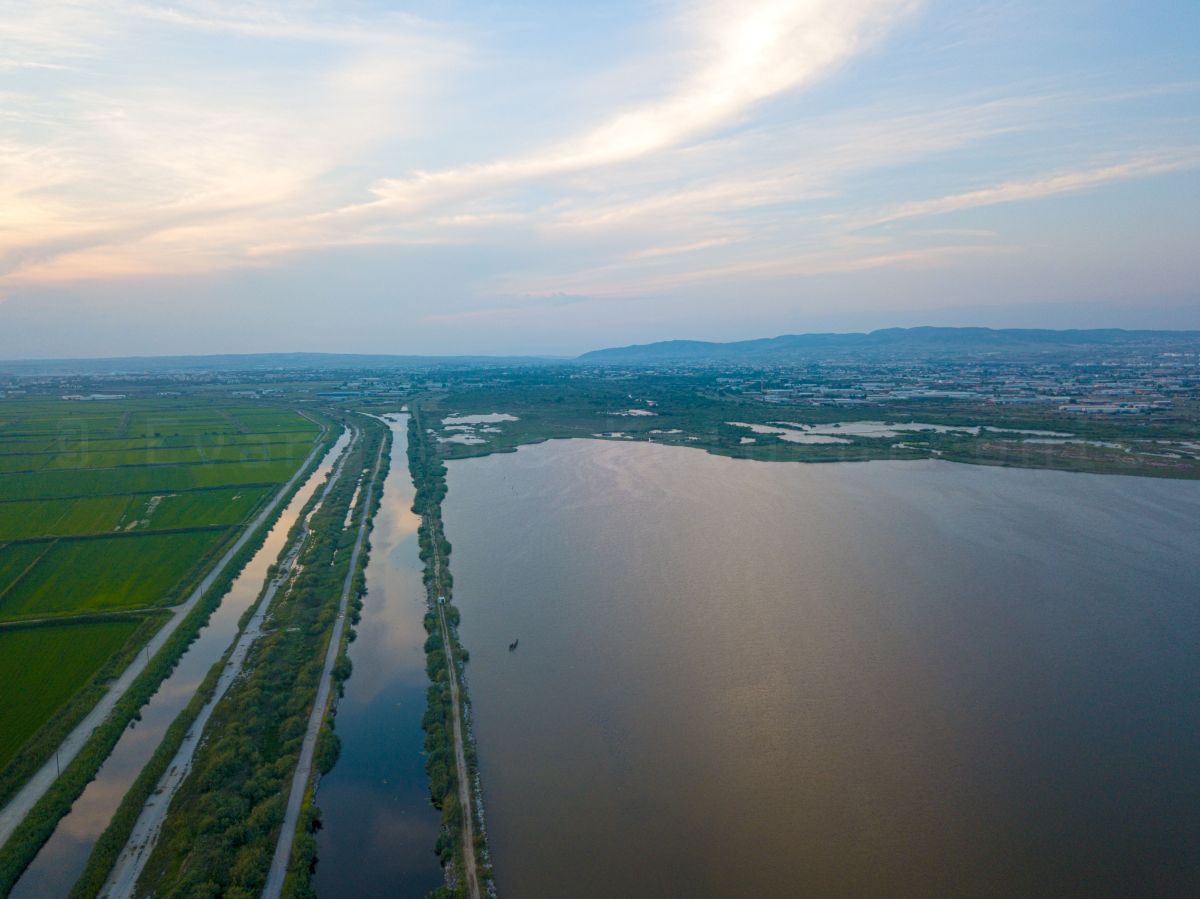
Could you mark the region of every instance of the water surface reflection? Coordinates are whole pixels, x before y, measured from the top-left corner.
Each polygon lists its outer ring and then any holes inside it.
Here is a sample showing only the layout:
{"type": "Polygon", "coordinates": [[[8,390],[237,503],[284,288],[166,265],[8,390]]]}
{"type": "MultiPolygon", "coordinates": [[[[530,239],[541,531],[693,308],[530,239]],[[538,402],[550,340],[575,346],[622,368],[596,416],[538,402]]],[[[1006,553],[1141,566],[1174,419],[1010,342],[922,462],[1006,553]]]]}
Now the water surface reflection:
{"type": "Polygon", "coordinates": [[[450,465],[446,519],[465,643],[497,884],[508,897],[662,896],[1194,894],[1200,887],[1200,728],[1200,605],[1200,484],[919,462],[822,465],[758,463],[643,443],[559,441],[450,465]]]}
{"type": "Polygon", "coordinates": [[[414,491],[407,465],[407,415],[392,417],[393,442],[390,468],[371,534],[371,551],[366,574],[368,592],[350,651],[353,673],[337,706],[336,729],[342,744],[338,764],[321,782],[317,798],[324,825],[318,836],[317,894],[323,896],[423,896],[440,885],[443,877],[434,849],[440,822],[439,812],[430,805],[423,764],[421,719],[425,708],[424,627],[425,597],[416,535],[419,518],[411,512],[414,491]]]}

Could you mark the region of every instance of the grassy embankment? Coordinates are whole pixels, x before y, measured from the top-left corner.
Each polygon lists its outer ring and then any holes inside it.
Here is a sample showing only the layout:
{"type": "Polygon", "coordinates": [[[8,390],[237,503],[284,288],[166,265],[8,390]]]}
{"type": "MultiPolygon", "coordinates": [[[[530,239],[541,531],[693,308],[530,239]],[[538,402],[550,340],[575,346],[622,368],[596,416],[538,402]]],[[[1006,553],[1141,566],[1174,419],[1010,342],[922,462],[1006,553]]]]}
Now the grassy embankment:
{"type": "MultiPolygon", "coordinates": [[[[312,534],[299,560],[299,570],[285,593],[275,598],[265,633],[251,648],[243,675],[215,708],[190,770],[174,799],[160,836],[139,883],[138,894],[258,896],[264,884],[285,808],[287,788],[296,764],[321,671],[362,510],[357,510],[350,529],[343,527],[360,472],[376,458],[381,441],[388,439],[388,430],[372,422],[364,422],[364,435],[347,457],[345,472],[310,519],[312,534]]],[[[300,843],[294,852],[311,854],[311,846],[300,843]]],[[[355,589],[362,591],[362,570],[356,573],[355,589]]],[[[303,895],[299,885],[290,894],[303,895]]]]}
{"type": "MultiPolygon", "coordinates": [[[[369,536],[375,516],[382,502],[383,486],[390,470],[391,438],[389,430],[378,470],[365,512],[358,510],[349,530],[357,531],[362,514],[367,514],[368,540],[364,545],[354,579],[348,611],[349,626],[345,627],[332,675],[336,690],[318,737],[314,758],[318,779],[333,769],[340,755],[340,741],[336,733],[337,700],[343,695],[345,682],[351,677],[353,668],[347,649],[356,636],[354,626],[359,623],[367,587],[365,578],[370,549],[369,536]]],[[[306,791],[283,892],[285,897],[315,897],[312,878],[318,860],[315,833],[321,825],[321,810],[316,798],[316,778],[306,791]]]]}
{"type": "Polygon", "coordinates": [[[469,719],[469,702],[462,676],[468,653],[458,640],[459,611],[452,603],[453,585],[448,563],[451,547],[443,532],[441,503],[446,494],[446,469],[422,423],[420,411],[413,407],[409,423],[409,465],[416,491],[412,510],[422,518],[418,533],[429,605],[424,621],[427,637],[425,644],[427,674],[431,680],[424,717],[426,768],[430,781],[431,800],[442,811],[442,830],[436,849],[444,866],[449,868],[448,884],[433,895],[438,898],[467,896],[463,840],[465,815],[471,816],[474,834],[473,852],[479,864],[478,877],[486,885],[491,879],[485,828],[479,810],[477,757],[467,727],[464,750],[468,771],[464,773],[475,801],[470,808],[462,809],[453,734],[453,711],[448,665],[458,664],[463,724],[469,719]],[[443,609],[449,628],[451,659],[447,655],[436,610],[439,597],[444,597],[443,609]]]}
{"type": "MultiPolygon", "coordinates": [[[[259,528],[152,659],[106,719],[92,734],[85,746],[33,808],[0,851],[0,894],[6,894],[111,752],[126,727],[167,676],[213,612],[245,564],[252,558],[291,496],[305,481],[302,476],[270,517],[259,528]]],[[[76,691],[63,705],[49,713],[49,719],[29,737],[0,774],[0,802],[12,796],[107,690],[107,683],[123,669],[164,621],[163,612],[147,613],[120,651],[111,656],[91,679],[77,685],[76,691]]],[[[87,615],[38,625],[51,629],[73,627],[79,623],[131,617],[124,612],[114,616],[87,615]]],[[[173,595],[183,597],[203,576],[207,567],[201,560],[184,584],[176,588],[173,595]]],[[[3,686],[4,691],[27,697],[24,675],[3,686]]],[[[311,451],[318,426],[302,418],[309,438],[303,455],[311,451]]],[[[322,454],[331,445],[336,435],[329,429],[321,444],[322,454]]],[[[269,493],[265,493],[244,515],[256,514],[269,493]]],[[[237,535],[233,532],[209,556],[222,551],[237,535]]],[[[287,477],[296,470],[293,463],[287,477]]],[[[29,627],[26,623],[8,627],[29,627]]],[[[299,417],[289,411],[293,421],[299,417]]]]}

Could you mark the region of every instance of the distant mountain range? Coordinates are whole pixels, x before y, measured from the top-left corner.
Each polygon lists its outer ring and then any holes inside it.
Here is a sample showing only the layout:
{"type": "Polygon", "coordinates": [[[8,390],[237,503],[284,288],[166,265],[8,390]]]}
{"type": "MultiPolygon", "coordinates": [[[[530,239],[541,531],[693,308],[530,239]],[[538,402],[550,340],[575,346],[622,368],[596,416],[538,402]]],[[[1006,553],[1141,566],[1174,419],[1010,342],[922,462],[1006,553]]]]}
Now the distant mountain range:
{"type": "Polygon", "coordinates": [[[675,340],[591,351],[577,358],[580,363],[608,365],[741,363],[763,364],[843,358],[902,359],[972,357],[1026,357],[1040,355],[1070,355],[1106,349],[1184,349],[1194,352],[1200,349],[1200,331],[1148,331],[1113,329],[1072,330],[917,327],[881,329],[867,333],[821,333],[790,335],[723,343],[701,341],[675,340]]]}

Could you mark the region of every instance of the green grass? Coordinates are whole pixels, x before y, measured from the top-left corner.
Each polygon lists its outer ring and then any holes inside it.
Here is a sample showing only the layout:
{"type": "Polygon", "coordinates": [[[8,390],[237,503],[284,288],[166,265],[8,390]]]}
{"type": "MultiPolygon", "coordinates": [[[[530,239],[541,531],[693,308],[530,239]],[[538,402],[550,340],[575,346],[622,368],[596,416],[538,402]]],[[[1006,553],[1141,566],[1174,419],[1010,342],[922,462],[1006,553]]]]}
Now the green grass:
{"type": "MultiPolygon", "coordinates": [[[[0,455],[21,455],[94,452],[114,452],[130,450],[166,449],[236,446],[255,447],[265,444],[282,445],[291,443],[310,444],[314,435],[311,429],[254,434],[231,433],[195,434],[179,434],[155,437],[129,437],[87,436],[66,434],[52,440],[43,437],[27,438],[6,438],[0,430],[0,455]]],[[[300,419],[296,426],[307,423],[300,419]]]]}
{"type": "Polygon", "coordinates": [[[57,535],[65,536],[114,531],[126,511],[139,497],[128,495],[117,495],[55,500],[38,500],[0,503],[0,539],[57,535]]]}
{"type": "Polygon", "coordinates": [[[53,716],[55,712],[92,678],[110,656],[122,647],[139,626],[139,620],[128,618],[108,622],[60,625],[49,627],[0,629],[0,706],[3,710],[3,725],[0,729],[0,768],[4,767],[28,739],[53,716]]]}
{"type": "Polygon", "coordinates": [[[110,533],[136,522],[138,530],[149,530],[243,523],[273,489],[268,486],[235,486],[177,493],[139,494],[90,497],[70,499],[0,502],[0,540],[12,540],[24,537],[69,536],[110,533]]]}
{"type": "Polygon", "coordinates": [[[2,601],[4,593],[44,554],[50,549],[49,545],[45,543],[19,543],[0,546],[0,603],[2,601]]]}
{"type": "MultiPolygon", "coordinates": [[[[148,529],[158,529],[210,525],[239,524],[245,522],[274,489],[266,486],[252,487],[230,487],[166,495],[150,515],[148,529]]],[[[147,506],[141,506],[139,511],[144,512],[147,506]]]]}
{"type": "Polygon", "coordinates": [[[110,494],[148,493],[243,484],[279,484],[285,482],[294,472],[304,457],[300,455],[296,458],[262,462],[148,466],[91,470],[81,469],[55,470],[5,476],[0,491],[0,499],[19,499],[85,497],[110,494]]]}
{"type": "MultiPolygon", "coordinates": [[[[169,604],[180,599],[178,586],[228,535],[226,528],[195,531],[57,541],[32,569],[0,596],[0,620],[86,611],[139,608],[169,604]]],[[[45,544],[17,544],[6,547],[4,551],[23,551],[26,545],[45,549],[45,544]]]]}
{"type": "Polygon", "coordinates": [[[40,470],[57,457],[51,454],[9,454],[0,455],[0,474],[34,470],[40,470]]]}
{"type": "Polygon", "coordinates": [[[0,471],[87,468],[97,469],[131,466],[223,462],[259,462],[277,459],[303,459],[308,443],[269,443],[195,446],[187,447],[160,447],[148,446],[126,449],[96,449],[104,444],[96,442],[72,451],[53,454],[0,457],[0,471]]]}

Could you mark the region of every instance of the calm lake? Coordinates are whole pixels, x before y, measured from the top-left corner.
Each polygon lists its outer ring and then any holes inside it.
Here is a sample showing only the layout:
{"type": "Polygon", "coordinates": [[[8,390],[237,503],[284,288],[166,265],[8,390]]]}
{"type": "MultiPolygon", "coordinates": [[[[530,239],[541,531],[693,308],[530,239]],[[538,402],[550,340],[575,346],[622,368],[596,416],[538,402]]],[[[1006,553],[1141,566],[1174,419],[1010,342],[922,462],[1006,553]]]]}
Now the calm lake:
{"type": "MultiPolygon", "coordinates": [[[[645,443],[557,441],[451,465],[445,514],[462,629],[498,891],[508,897],[663,896],[1197,894],[1200,873],[1200,483],[965,466],[932,461],[823,465],[749,462],[645,443]]],[[[370,677],[357,665],[350,688],[370,677]]]]}

